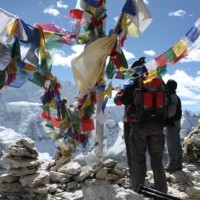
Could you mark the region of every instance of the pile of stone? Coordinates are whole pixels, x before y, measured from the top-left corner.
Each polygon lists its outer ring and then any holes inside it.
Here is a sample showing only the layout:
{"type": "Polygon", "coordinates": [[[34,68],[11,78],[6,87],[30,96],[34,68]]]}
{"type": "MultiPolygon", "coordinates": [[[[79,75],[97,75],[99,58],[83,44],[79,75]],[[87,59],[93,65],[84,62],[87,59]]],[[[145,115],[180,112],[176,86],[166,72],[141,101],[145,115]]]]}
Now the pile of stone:
{"type": "Polygon", "coordinates": [[[191,162],[196,163],[194,162],[200,163],[200,125],[197,125],[188,135],[185,139],[184,142],[184,161],[187,162],[191,162]]]}
{"type": "Polygon", "coordinates": [[[48,186],[50,179],[49,173],[45,171],[40,171],[39,169],[41,164],[38,159],[38,153],[35,147],[34,141],[29,138],[25,138],[20,140],[13,145],[9,148],[7,153],[4,154],[1,161],[3,166],[7,169],[7,172],[0,175],[0,189],[1,199],[23,200],[32,199],[46,199],[48,192],[49,187],[48,186]]]}
{"type": "Polygon", "coordinates": [[[96,199],[122,199],[126,200],[131,199],[138,199],[142,200],[144,198],[130,190],[130,185],[128,175],[128,170],[120,165],[116,161],[109,159],[98,165],[94,164],[86,165],[83,160],[79,160],[65,164],[61,168],[57,168],[56,164],[49,169],[50,178],[51,186],[51,198],[71,200],[78,200],[85,199],[89,200],[96,199]],[[118,193],[118,198],[116,198],[116,193],[118,193]]]}

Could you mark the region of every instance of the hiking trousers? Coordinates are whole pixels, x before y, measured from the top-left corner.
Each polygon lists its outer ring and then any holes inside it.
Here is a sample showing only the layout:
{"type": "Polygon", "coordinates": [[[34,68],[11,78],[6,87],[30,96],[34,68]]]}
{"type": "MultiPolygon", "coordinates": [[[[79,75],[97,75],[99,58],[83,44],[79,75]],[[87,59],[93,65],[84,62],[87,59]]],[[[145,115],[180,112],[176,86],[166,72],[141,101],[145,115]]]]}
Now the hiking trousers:
{"type": "Polygon", "coordinates": [[[131,157],[129,145],[129,141],[130,133],[131,123],[129,122],[124,122],[124,137],[126,149],[127,163],[130,171],[131,167],[131,157]]]}
{"type": "Polygon", "coordinates": [[[144,185],[147,170],[146,163],[146,150],[148,150],[150,157],[151,167],[153,172],[154,182],[154,188],[159,191],[167,193],[167,184],[165,170],[162,162],[164,149],[164,141],[163,126],[161,123],[154,121],[156,122],[136,123],[132,123],[131,126],[130,142],[129,146],[130,146],[132,168],[131,171],[131,180],[134,192],[137,192],[140,184],[144,185]]]}
{"type": "Polygon", "coordinates": [[[167,126],[166,129],[167,146],[168,148],[169,161],[168,168],[175,171],[180,170],[182,170],[182,162],[183,154],[181,142],[180,135],[180,126],[167,126]]]}

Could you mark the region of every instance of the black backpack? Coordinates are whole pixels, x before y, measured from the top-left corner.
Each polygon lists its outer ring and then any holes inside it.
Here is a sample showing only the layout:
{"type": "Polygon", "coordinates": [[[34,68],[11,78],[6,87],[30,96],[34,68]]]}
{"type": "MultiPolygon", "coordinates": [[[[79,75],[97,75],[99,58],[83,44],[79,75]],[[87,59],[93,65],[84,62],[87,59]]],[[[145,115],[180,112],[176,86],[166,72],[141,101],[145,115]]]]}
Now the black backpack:
{"type": "Polygon", "coordinates": [[[140,88],[139,88],[134,91],[133,100],[133,109],[132,116],[135,120],[143,122],[154,120],[163,121],[164,123],[164,120],[167,116],[167,110],[169,105],[171,101],[171,98],[165,85],[162,79],[160,78],[154,78],[153,80],[145,84],[141,84],[140,88]]]}

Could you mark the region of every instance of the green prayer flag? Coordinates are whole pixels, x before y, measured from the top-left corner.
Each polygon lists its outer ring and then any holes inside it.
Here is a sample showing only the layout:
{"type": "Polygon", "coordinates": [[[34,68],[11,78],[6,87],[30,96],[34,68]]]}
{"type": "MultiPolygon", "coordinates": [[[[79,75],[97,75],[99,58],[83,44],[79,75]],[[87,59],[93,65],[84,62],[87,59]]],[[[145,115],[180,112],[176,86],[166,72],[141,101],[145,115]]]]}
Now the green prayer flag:
{"type": "Polygon", "coordinates": [[[171,48],[167,50],[164,54],[169,62],[173,61],[176,57],[176,56],[172,48],[171,48]]]}
{"type": "Polygon", "coordinates": [[[167,73],[167,69],[166,71],[167,66],[166,65],[158,68],[157,69],[157,77],[161,78],[162,77],[167,73]]]}
{"type": "Polygon", "coordinates": [[[112,79],[115,73],[115,68],[112,62],[111,57],[110,59],[106,69],[106,74],[108,78],[108,79],[112,79]]]}

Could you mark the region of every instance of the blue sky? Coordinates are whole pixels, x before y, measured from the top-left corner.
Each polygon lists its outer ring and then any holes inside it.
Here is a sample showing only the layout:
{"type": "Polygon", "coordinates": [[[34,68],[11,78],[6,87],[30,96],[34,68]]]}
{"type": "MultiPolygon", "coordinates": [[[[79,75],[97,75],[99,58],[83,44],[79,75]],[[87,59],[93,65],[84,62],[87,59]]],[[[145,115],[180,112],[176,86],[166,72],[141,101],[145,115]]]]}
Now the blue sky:
{"type": "MultiPolygon", "coordinates": [[[[128,37],[124,45],[125,55],[130,66],[136,58],[137,59],[142,56],[145,56],[147,61],[151,60],[163,53],[168,49],[186,34],[200,16],[200,1],[194,0],[185,1],[175,0],[144,0],[153,19],[152,23],[142,35],[138,38],[128,37]]],[[[60,26],[67,31],[72,31],[72,19],[69,15],[70,9],[75,8],[76,0],[64,0],[60,1],[52,0],[16,0],[0,0],[0,7],[17,16],[23,20],[28,24],[32,25],[35,23],[54,23],[60,26]]],[[[167,75],[164,76],[164,80],[171,78],[175,79],[178,83],[178,93],[182,100],[183,108],[200,112],[200,49],[196,48],[189,52],[189,55],[174,65],[167,65],[167,75]]],[[[72,72],[70,64],[73,57],[79,55],[83,48],[84,47],[79,45],[77,46],[66,46],[58,51],[55,57],[52,73],[57,76],[59,80],[64,81],[68,80],[74,83],[72,72]]],[[[121,12],[122,7],[126,0],[107,0],[107,18],[106,33],[115,26],[117,20],[121,12]]],[[[114,81],[114,84],[118,84],[120,81],[114,81]]]]}

